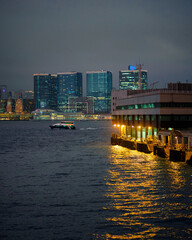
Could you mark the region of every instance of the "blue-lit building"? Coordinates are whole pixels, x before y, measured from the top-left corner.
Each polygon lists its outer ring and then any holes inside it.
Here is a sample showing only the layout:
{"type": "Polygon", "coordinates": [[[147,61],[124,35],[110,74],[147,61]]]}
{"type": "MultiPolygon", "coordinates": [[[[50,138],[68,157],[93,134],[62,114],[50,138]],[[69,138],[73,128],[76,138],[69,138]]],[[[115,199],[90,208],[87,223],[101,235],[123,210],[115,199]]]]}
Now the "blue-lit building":
{"type": "Polygon", "coordinates": [[[86,73],[86,92],[87,97],[94,97],[94,113],[110,113],[111,111],[111,100],[112,80],[112,73],[108,71],[91,71],[86,73]]]}
{"type": "Polygon", "coordinates": [[[69,106],[68,101],[69,97],[81,97],[82,95],[82,73],[76,72],[65,72],[63,73],[58,73],[57,76],[58,85],[57,92],[57,97],[58,111],[67,112],[69,111],[68,104],[69,106]]]}
{"type": "Polygon", "coordinates": [[[147,88],[147,81],[148,83],[147,72],[148,74],[147,70],[142,70],[141,65],[140,63],[139,65],[135,66],[131,66],[131,64],[128,68],[128,70],[123,70],[119,71],[119,88],[121,89],[138,90],[146,90],[147,88]]]}
{"type": "Polygon", "coordinates": [[[35,109],[39,109],[40,108],[45,109],[49,108],[50,109],[56,110],[57,106],[57,75],[47,74],[34,74],[34,93],[35,105],[35,109]]]}

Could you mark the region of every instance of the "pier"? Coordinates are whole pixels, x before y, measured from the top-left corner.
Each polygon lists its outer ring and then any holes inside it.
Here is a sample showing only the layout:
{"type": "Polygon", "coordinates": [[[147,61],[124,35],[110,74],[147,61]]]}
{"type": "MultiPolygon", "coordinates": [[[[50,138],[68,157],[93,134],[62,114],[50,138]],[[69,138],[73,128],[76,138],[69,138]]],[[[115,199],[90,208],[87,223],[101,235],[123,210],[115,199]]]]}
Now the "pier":
{"type": "Polygon", "coordinates": [[[124,147],[125,147],[131,150],[135,150],[148,154],[152,154],[159,157],[168,159],[172,161],[179,162],[185,162],[191,165],[192,165],[192,148],[185,144],[185,145],[180,144],[178,145],[173,143],[171,146],[170,144],[164,145],[162,141],[161,143],[159,140],[142,141],[130,139],[120,136],[117,134],[112,134],[111,140],[111,144],[114,145],[118,145],[124,147]]]}
{"type": "Polygon", "coordinates": [[[111,139],[111,144],[115,144],[149,154],[153,154],[162,158],[167,158],[173,161],[178,161],[192,163],[192,101],[191,103],[192,95],[192,84],[186,84],[188,85],[182,84],[168,84],[168,89],[128,90],[112,90],[112,104],[111,102],[112,110],[112,121],[114,128],[114,133],[111,139]]]}

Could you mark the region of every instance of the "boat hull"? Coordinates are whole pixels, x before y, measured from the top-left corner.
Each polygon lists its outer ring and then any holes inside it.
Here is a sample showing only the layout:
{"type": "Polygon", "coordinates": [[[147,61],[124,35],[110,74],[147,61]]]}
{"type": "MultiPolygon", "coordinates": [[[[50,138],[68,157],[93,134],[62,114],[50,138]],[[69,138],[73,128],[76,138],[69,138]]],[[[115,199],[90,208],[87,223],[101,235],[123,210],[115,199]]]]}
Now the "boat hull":
{"type": "Polygon", "coordinates": [[[56,129],[58,128],[61,129],[65,129],[74,130],[77,128],[72,124],[66,124],[60,123],[62,124],[55,124],[48,126],[52,129],[56,129]]]}

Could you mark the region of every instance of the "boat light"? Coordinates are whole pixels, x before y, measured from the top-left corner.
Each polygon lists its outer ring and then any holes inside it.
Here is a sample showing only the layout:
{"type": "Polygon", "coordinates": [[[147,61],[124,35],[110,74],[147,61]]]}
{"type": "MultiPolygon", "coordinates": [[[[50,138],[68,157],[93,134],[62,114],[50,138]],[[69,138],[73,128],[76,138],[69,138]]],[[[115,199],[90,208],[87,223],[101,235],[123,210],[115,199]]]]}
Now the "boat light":
{"type": "Polygon", "coordinates": [[[121,126],[119,125],[118,123],[117,127],[121,126]]]}

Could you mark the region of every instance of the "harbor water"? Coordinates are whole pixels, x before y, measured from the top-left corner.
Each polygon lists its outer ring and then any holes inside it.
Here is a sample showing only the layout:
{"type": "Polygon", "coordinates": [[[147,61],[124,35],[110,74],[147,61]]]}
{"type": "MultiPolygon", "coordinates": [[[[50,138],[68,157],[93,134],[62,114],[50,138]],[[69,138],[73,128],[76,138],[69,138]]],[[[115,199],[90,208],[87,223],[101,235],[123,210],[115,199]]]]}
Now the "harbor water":
{"type": "Polygon", "coordinates": [[[114,130],[110,121],[75,121],[77,130],[49,129],[50,121],[1,121],[0,126],[0,239],[17,240],[39,240],[57,240],[122,239],[191,239],[192,233],[192,167],[184,163],[180,163],[158,158],[150,154],[146,154],[118,146],[112,146],[109,141],[114,130]]]}

